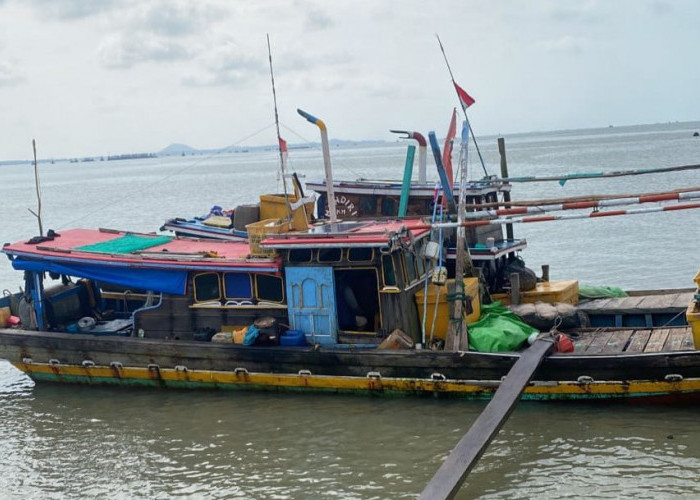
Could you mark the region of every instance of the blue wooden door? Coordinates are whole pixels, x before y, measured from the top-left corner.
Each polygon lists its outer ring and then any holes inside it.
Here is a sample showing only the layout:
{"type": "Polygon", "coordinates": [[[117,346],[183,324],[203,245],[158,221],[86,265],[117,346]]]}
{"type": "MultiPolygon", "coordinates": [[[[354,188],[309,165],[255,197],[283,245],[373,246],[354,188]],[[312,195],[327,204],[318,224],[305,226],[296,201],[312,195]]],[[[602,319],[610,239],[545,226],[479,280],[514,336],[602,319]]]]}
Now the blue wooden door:
{"type": "Polygon", "coordinates": [[[337,344],[337,316],[335,296],[333,268],[329,267],[288,267],[285,271],[289,322],[292,329],[302,331],[310,343],[331,344],[337,344]]]}

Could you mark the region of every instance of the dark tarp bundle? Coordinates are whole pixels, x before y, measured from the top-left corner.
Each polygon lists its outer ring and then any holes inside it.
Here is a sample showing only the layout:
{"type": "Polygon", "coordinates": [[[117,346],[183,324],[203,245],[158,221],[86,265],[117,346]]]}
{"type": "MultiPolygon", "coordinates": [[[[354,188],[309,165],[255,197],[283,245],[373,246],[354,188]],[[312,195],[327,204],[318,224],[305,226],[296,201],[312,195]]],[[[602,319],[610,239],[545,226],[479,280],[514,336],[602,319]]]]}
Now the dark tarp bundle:
{"type": "Polygon", "coordinates": [[[532,333],[538,333],[537,329],[526,324],[498,301],[488,305],[483,305],[481,309],[481,317],[478,321],[468,325],[469,349],[480,352],[511,352],[519,349],[532,333]]]}

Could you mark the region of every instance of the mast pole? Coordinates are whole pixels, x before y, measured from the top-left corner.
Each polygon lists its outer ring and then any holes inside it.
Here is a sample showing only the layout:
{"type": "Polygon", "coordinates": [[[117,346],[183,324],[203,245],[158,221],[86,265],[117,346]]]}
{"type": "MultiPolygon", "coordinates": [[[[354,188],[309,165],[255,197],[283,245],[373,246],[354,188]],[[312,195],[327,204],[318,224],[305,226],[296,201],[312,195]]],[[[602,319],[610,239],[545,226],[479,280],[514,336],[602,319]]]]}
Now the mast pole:
{"type": "MultiPolygon", "coordinates": [[[[476,137],[472,130],[470,122],[469,122],[466,109],[462,103],[458,93],[457,93],[458,99],[462,108],[469,130],[471,136],[475,146],[478,155],[480,160],[481,165],[485,175],[488,176],[484,161],[476,140],[476,137]]],[[[448,69],[455,92],[457,92],[456,84],[452,71],[443,46],[440,39],[438,35],[436,34],[437,39],[442,53],[448,69]]]]}
{"type": "Polygon", "coordinates": [[[276,94],[271,53],[271,50],[269,34],[266,33],[268,50],[270,72],[274,106],[274,111],[276,130],[278,142],[278,147],[280,158],[280,166],[284,197],[285,197],[287,213],[290,220],[291,220],[292,216],[288,193],[286,183],[286,168],[284,154],[282,146],[282,140],[280,132],[276,94]]]}
{"type": "Polygon", "coordinates": [[[36,149],[36,144],[34,138],[32,141],[34,160],[34,165],[35,185],[37,196],[38,207],[37,208],[37,213],[30,209],[28,210],[37,218],[39,227],[39,236],[43,236],[43,227],[41,215],[42,207],[40,187],[38,169],[36,149]]]}

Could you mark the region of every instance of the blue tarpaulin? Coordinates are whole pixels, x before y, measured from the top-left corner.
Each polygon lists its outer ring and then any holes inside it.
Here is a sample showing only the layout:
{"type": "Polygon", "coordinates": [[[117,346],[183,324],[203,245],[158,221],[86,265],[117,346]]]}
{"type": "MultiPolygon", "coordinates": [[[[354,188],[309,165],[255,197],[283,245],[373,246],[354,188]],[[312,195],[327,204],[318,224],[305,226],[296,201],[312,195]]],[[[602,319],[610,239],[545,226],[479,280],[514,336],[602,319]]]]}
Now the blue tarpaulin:
{"type": "Polygon", "coordinates": [[[187,271],[181,270],[172,270],[110,266],[103,266],[71,262],[61,263],[46,261],[29,260],[18,257],[12,261],[13,268],[17,270],[23,270],[39,272],[48,272],[89,279],[136,289],[175,294],[184,295],[186,290],[187,271]]]}

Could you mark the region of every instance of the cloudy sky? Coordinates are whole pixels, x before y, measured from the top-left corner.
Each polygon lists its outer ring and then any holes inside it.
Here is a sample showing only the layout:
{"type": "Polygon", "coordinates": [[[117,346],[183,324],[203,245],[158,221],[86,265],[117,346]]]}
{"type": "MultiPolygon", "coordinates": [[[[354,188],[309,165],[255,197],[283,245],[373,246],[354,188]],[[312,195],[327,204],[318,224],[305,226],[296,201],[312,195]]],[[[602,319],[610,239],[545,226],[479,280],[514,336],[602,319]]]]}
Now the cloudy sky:
{"type": "Polygon", "coordinates": [[[37,139],[41,158],[158,151],[174,141],[202,148],[275,143],[273,110],[265,34],[270,33],[283,134],[291,143],[317,139],[317,131],[294,112],[298,106],[320,117],[328,124],[331,137],[350,139],[391,139],[390,128],[445,131],[456,99],[434,34],[441,35],[457,81],[477,100],[469,113],[476,135],[700,119],[700,0],[499,0],[389,1],[221,0],[0,0],[0,160],[30,158],[32,137],[37,139]]]}

